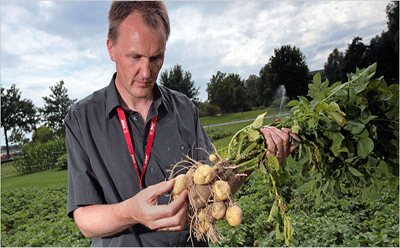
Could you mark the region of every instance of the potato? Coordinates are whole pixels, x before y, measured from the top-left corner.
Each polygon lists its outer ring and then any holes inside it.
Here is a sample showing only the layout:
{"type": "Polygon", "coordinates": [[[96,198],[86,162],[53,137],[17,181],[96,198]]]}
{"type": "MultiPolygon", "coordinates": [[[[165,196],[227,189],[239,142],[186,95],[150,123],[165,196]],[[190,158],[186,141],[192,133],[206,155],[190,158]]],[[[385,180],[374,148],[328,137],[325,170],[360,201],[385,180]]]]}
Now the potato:
{"type": "Polygon", "coordinates": [[[207,223],[204,221],[200,221],[198,227],[198,231],[201,233],[206,233],[208,230],[207,223]]]}
{"type": "Polygon", "coordinates": [[[222,180],[218,180],[214,182],[212,187],[216,201],[223,201],[229,198],[231,191],[230,187],[228,183],[222,180]]]}
{"type": "Polygon", "coordinates": [[[209,186],[205,185],[195,185],[189,189],[189,201],[190,205],[197,209],[205,207],[211,194],[211,190],[209,186]]]}
{"type": "Polygon", "coordinates": [[[210,154],[209,156],[209,160],[213,163],[215,163],[217,159],[217,156],[214,154],[210,154]]]}
{"type": "Polygon", "coordinates": [[[197,184],[202,185],[210,183],[214,178],[215,177],[215,173],[212,167],[206,164],[203,164],[199,165],[194,174],[193,180],[194,178],[194,183],[197,184]]]}
{"type": "Polygon", "coordinates": [[[195,170],[193,167],[189,169],[186,173],[186,174],[188,178],[189,179],[193,177],[195,170]]]}
{"type": "Polygon", "coordinates": [[[238,205],[229,206],[226,212],[226,218],[228,222],[231,226],[237,226],[241,224],[243,215],[243,211],[241,209],[238,205]]]}
{"type": "Polygon", "coordinates": [[[188,176],[187,178],[186,174],[180,174],[175,178],[175,182],[172,193],[174,196],[178,196],[180,194],[186,189],[187,189],[188,180],[188,176]]]}
{"type": "Polygon", "coordinates": [[[201,221],[205,221],[207,217],[208,214],[206,209],[205,208],[201,208],[197,215],[198,220],[201,221]]]}
{"type": "Polygon", "coordinates": [[[218,220],[222,219],[225,215],[226,211],[226,207],[224,202],[215,202],[211,204],[210,203],[211,215],[211,216],[217,220],[218,220]]]}

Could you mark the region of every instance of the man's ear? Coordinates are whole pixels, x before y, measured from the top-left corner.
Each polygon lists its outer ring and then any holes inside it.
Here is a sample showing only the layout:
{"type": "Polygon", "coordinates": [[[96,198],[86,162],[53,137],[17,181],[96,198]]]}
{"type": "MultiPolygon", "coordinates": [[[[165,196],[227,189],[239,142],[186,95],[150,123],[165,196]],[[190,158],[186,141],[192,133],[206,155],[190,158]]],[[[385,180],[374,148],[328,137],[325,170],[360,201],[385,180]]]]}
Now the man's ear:
{"type": "Polygon", "coordinates": [[[109,39],[107,39],[107,47],[109,54],[111,60],[115,62],[114,47],[113,42],[109,39]]]}

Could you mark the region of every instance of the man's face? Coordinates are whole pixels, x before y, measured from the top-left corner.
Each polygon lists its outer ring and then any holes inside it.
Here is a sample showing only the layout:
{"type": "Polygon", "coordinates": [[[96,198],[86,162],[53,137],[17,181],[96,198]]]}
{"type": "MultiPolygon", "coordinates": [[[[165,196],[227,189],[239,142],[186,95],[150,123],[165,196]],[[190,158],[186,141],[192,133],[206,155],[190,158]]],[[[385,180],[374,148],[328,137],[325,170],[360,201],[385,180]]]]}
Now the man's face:
{"type": "Polygon", "coordinates": [[[158,74],[163,64],[166,44],[166,38],[164,32],[146,26],[143,22],[140,13],[134,12],[129,15],[121,24],[119,30],[118,42],[114,43],[110,40],[107,40],[107,45],[111,60],[115,62],[116,66],[117,76],[115,81],[117,89],[124,101],[137,101],[143,98],[152,99],[152,89],[156,82],[158,74]]]}

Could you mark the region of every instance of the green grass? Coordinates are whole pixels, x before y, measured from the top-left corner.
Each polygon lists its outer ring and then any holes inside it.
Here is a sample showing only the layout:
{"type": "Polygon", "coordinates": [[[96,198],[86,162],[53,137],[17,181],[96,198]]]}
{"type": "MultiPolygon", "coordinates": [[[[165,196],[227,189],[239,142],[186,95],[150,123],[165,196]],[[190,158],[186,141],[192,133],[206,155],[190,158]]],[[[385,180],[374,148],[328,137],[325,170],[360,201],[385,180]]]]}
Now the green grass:
{"type": "Polygon", "coordinates": [[[19,176],[16,173],[12,163],[1,165],[1,191],[20,187],[24,187],[28,188],[36,186],[42,186],[44,187],[58,184],[63,183],[67,184],[68,181],[67,170],[61,170],[57,169],[40,172],[32,174],[25,175],[19,176]]]}
{"type": "Polygon", "coordinates": [[[278,113],[280,111],[277,109],[267,109],[269,110],[264,109],[260,109],[260,110],[249,111],[245,112],[235,113],[231,113],[219,116],[213,116],[201,117],[200,120],[201,124],[205,127],[209,125],[228,122],[239,120],[243,120],[248,119],[255,118],[259,115],[267,111],[267,115],[274,115],[278,113]]]}
{"type": "Polygon", "coordinates": [[[2,163],[1,166],[1,179],[2,181],[4,177],[5,178],[10,177],[17,176],[17,173],[15,169],[12,164],[12,162],[8,162],[10,163],[2,163]]]}

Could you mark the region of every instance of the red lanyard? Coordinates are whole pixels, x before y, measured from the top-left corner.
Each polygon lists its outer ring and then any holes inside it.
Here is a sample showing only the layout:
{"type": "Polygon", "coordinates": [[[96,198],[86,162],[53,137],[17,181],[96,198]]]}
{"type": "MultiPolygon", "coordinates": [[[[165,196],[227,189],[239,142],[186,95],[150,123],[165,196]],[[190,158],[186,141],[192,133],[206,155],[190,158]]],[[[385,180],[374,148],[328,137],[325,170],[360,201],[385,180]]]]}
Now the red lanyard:
{"type": "Polygon", "coordinates": [[[139,178],[140,186],[141,190],[142,188],[142,182],[143,176],[147,168],[150,156],[155,134],[156,123],[157,121],[157,116],[156,116],[151,119],[151,123],[148,136],[143,166],[141,175],[140,176],[139,170],[135,156],[131,138],[126,119],[125,112],[119,107],[117,109],[121,125],[125,138],[131,157],[137,173],[139,178]]]}

